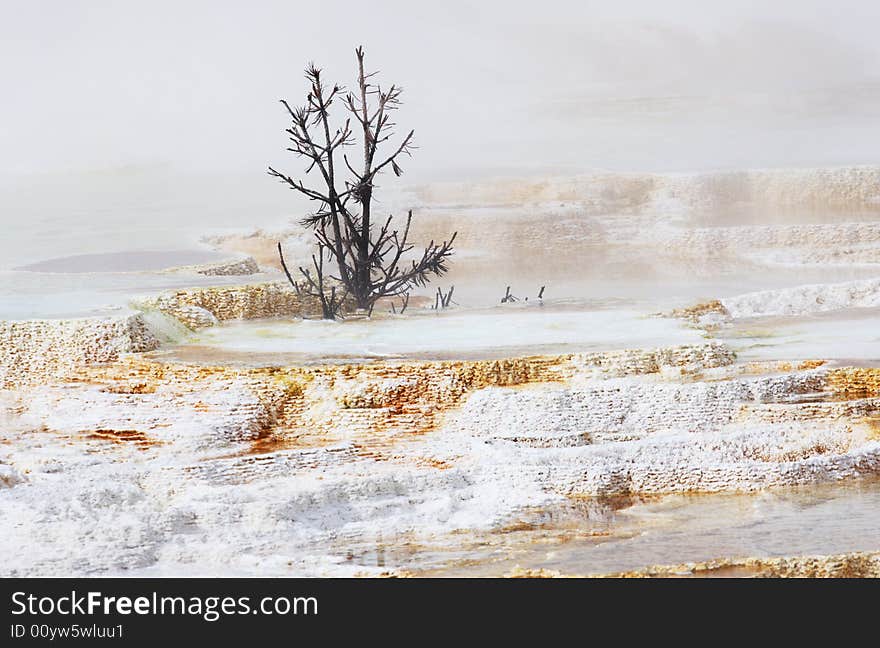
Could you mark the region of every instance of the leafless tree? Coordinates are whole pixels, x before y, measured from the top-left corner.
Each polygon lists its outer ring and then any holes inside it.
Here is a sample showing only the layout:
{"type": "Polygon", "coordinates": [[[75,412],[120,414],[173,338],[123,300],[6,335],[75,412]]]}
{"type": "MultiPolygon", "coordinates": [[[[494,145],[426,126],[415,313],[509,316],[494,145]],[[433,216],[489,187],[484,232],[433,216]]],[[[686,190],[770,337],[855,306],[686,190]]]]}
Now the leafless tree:
{"type": "Polygon", "coordinates": [[[452,298],[455,288],[453,284],[445,294],[439,286],[435,295],[435,302],[431,309],[435,310],[447,309],[452,303],[452,298]]]}
{"type": "MultiPolygon", "coordinates": [[[[357,307],[370,313],[380,298],[407,295],[414,287],[427,285],[431,277],[445,274],[456,234],[439,243],[432,241],[413,259],[409,254],[415,246],[408,241],[413,216],[410,210],[402,228],[396,227],[392,215],[377,224],[373,218],[373,196],[378,175],[389,168],[398,178],[403,172],[399,162],[402,155],[412,156],[414,131],[410,131],[395,145],[389,143],[396,137],[391,115],[400,106],[401,88],[395,84],[384,90],[372,80],[376,72],[365,73],[363,47],[356,50],[358,69],[357,90],[349,93],[341,85],[325,86],[320,69],[311,63],[304,73],[311,87],[304,106],[294,108],[282,100],[292,122],[286,130],[290,143],[287,150],[307,161],[306,176],[317,170],[319,184],[311,186],[271,167],[268,173],[316,204],[316,208],[302,223],[314,230],[319,251],[311,270],[299,269],[306,281],[298,288],[325,299],[322,292],[337,285],[343,296],[335,298],[336,309],[324,309],[324,317],[336,317],[345,298],[353,300],[357,307]],[[363,164],[350,161],[345,149],[360,144],[363,150],[363,164]],[[331,113],[337,101],[346,113],[345,121],[333,127],[331,113]],[[325,273],[324,258],[335,266],[336,274],[325,273]]],[[[287,274],[295,289],[298,284],[287,274]]]]}

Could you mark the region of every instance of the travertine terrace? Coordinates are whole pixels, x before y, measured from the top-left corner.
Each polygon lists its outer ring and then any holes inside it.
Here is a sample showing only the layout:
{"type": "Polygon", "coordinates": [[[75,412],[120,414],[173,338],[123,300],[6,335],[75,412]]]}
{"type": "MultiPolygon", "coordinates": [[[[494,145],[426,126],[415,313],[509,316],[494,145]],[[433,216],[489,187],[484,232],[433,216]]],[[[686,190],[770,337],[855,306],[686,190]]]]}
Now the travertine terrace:
{"type": "Polygon", "coordinates": [[[123,354],[148,351],[158,348],[159,342],[141,315],[101,318],[87,318],[67,320],[40,320],[0,321],[0,387],[9,387],[21,384],[51,381],[85,365],[115,361],[123,354]]]}
{"type": "MultiPolygon", "coordinates": [[[[271,271],[273,233],[212,238],[217,247],[254,256],[172,271],[168,274],[220,278],[218,285],[167,288],[120,305],[116,315],[0,321],[0,514],[11,522],[0,540],[4,575],[173,573],[295,575],[414,573],[443,569],[466,539],[481,548],[516,530],[551,527],[559,507],[585,507],[593,512],[576,523],[589,527],[596,510],[625,510],[638,498],[731,497],[850,482],[880,474],[880,356],[871,355],[876,334],[858,327],[880,303],[880,284],[870,265],[880,259],[880,231],[874,221],[770,224],[706,222],[705,212],[737,211],[744,202],[794,209],[875,209],[877,169],[676,176],[617,175],[511,186],[424,188],[413,193],[429,207],[422,234],[443,230],[458,204],[489,203],[462,238],[461,262],[455,270],[463,320],[480,307],[481,324],[452,341],[483,335],[495,347],[436,357],[427,352],[362,356],[360,347],[299,363],[250,350],[288,324],[299,326],[284,347],[309,347],[309,335],[332,335],[335,324],[299,322],[320,313],[319,303],[300,296],[271,271]],[[596,316],[571,325],[606,327],[609,336],[584,337],[582,345],[507,343],[512,312],[551,328],[573,311],[596,316]],[[673,298],[630,284],[634,266],[688,282],[743,271],[748,280],[716,291],[709,281],[673,298]],[[472,304],[497,303],[496,269],[502,255],[524,259],[515,269],[532,301],[492,309],[472,304]],[[616,297],[614,284],[593,299],[573,299],[564,290],[599,290],[596,283],[553,265],[623,273],[627,298],[616,297]],[[241,331],[255,345],[232,353],[211,345],[210,331],[241,331]],[[525,242],[547,231],[568,245],[518,257],[525,242]],[[772,328],[792,323],[827,327],[794,331],[798,354],[772,328]],[[413,550],[394,564],[363,558],[388,547],[413,550]],[[673,341],[635,346],[626,342],[635,329],[648,331],[673,341]],[[846,355],[824,353],[828,329],[849,348],[868,349],[846,355]],[[534,296],[551,266],[547,303],[534,296]],[[814,266],[841,276],[799,278],[814,266]]],[[[877,575],[876,545],[866,553],[834,551],[823,557],[710,554],[701,562],[671,555],[662,567],[625,563],[605,571],[624,576],[718,575],[809,576],[877,575]]],[[[382,313],[368,323],[393,343],[413,316],[382,313]]],[[[650,517],[642,526],[605,529],[595,535],[611,542],[654,527],[650,517]]],[[[594,573],[525,566],[511,575],[594,573]]],[[[425,336],[445,320],[424,318],[425,336]]],[[[430,295],[417,295],[411,309],[431,303],[430,295]]]]}
{"type": "Polygon", "coordinates": [[[313,573],[343,569],[330,554],[317,563],[290,558],[283,568],[279,556],[305,555],[314,543],[353,543],[381,527],[383,536],[438,542],[457,532],[501,529],[522,512],[570,498],[677,492],[730,492],[847,479],[880,470],[880,442],[874,422],[880,407],[878,370],[823,367],[821,363],[738,363],[725,345],[710,343],[697,346],[485,361],[399,362],[301,367],[225,367],[172,363],[137,355],[85,366],[52,383],[21,390],[4,404],[17,423],[4,434],[3,483],[17,492],[10,513],[22,521],[3,542],[13,559],[8,574],[106,572],[170,561],[200,570],[247,569],[251,561],[269,561],[273,570],[313,573]],[[50,497],[63,510],[90,492],[77,485],[81,471],[109,481],[100,501],[91,493],[90,515],[69,519],[67,531],[92,536],[101,550],[50,557],[38,548],[51,540],[51,529],[28,509],[50,497]],[[124,509],[134,515],[122,529],[108,526],[124,509]],[[43,538],[23,553],[20,532],[43,538]],[[214,513],[194,506],[205,498],[219,508],[214,513]],[[212,539],[222,521],[222,536],[235,542],[218,544],[212,539]]]}
{"type": "MultiPolygon", "coordinates": [[[[616,578],[671,578],[694,577],[743,577],[768,578],[880,578],[880,553],[852,553],[839,555],[769,558],[722,559],[705,562],[663,566],[653,566],[641,570],[601,575],[616,578]]],[[[555,578],[575,576],[554,571],[516,569],[507,576],[517,578],[555,578]]]]}
{"type": "Polygon", "coordinates": [[[304,317],[313,317],[320,314],[320,304],[316,298],[298,295],[288,284],[277,282],[193,289],[184,289],[166,293],[142,303],[142,307],[160,311],[177,319],[192,329],[196,329],[211,326],[218,322],[239,319],[254,319],[283,316],[304,317]]]}

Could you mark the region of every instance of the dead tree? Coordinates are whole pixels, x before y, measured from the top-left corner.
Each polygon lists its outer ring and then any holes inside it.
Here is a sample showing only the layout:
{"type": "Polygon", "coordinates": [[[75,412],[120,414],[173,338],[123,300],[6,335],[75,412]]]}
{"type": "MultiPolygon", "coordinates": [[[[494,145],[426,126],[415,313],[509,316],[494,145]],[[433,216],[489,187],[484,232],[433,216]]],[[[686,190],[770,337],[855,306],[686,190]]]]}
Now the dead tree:
{"type": "Polygon", "coordinates": [[[435,310],[446,309],[453,303],[452,298],[455,289],[454,284],[445,294],[439,286],[435,295],[435,302],[431,309],[435,310]]]}
{"type": "Polygon", "coordinates": [[[441,297],[443,297],[443,307],[448,308],[452,303],[452,298],[455,288],[453,284],[445,296],[443,294],[441,290],[441,297]]]}
{"type": "Polygon", "coordinates": [[[439,243],[431,241],[415,259],[409,253],[415,248],[408,239],[413,215],[410,209],[402,228],[396,227],[392,215],[377,225],[373,217],[373,196],[378,175],[389,169],[398,177],[403,173],[399,159],[412,154],[414,131],[410,130],[396,146],[387,144],[395,137],[391,114],[399,108],[402,89],[394,84],[385,90],[371,80],[377,72],[365,73],[363,47],[356,50],[358,69],[357,90],[349,93],[340,84],[328,88],[323,82],[320,69],[311,64],[304,73],[311,87],[304,106],[294,108],[282,99],[292,124],[286,130],[290,143],[287,150],[306,161],[305,175],[316,171],[320,182],[312,187],[269,166],[269,174],[315,203],[317,208],[301,222],[314,230],[319,251],[314,275],[304,276],[306,289],[313,292],[337,285],[358,307],[370,313],[378,299],[404,295],[446,272],[456,234],[439,243]],[[337,101],[348,114],[344,122],[332,127],[331,112],[337,101]],[[362,163],[350,161],[344,150],[356,144],[362,145],[362,163]],[[336,273],[324,276],[323,261],[325,256],[335,267],[336,273]]]}
{"type": "Polygon", "coordinates": [[[507,285],[505,296],[501,300],[501,304],[506,303],[519,301],[515,296],[511,294],[511,287],[507,285]]]}
{"type": "MultiPolygon", "coordinates": [[[[408,306],[410,294],[409,293],[405,293],[402,298],[401,307],[399,314],[404,314],[408,306]]],[[[398,314],[395,305],[393,301],[391,303],[391,310],[392,314],[398,314]]]]}

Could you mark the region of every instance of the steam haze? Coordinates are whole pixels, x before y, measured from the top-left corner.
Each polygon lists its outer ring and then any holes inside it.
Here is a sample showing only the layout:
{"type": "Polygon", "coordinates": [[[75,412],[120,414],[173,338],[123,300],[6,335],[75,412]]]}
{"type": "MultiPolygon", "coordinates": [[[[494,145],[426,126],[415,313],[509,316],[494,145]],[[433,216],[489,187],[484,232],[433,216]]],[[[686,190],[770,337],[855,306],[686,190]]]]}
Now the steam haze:
{"type": "Polygon", "coordinates": [[[306,89],[301,70],[311,59],[326,69],[327,79],[354,82],[356,44],[366,46],[368,67],[381,70],[380,81],[405,86],[404,105],[398,116],[401,128],[415,128],[419,150],[407,166],[407,179],[425,181],[512,173],[577,172],[593,168],[621,170],[694,170],[714,168],[876,163],[880,139],[880,46],[876,37],[880,6],[872,1],[698,2],[543,2],[539,3],[285,2],[4,2],[0,33],[0,69],[4,90],[0,144],[3,176],[88,171],[134,165],[160,165],[187,172],[261,175],[268,163],[286,163],[292,172],[299,168],[283,154],[285,117],[278,98],[301,102],[306,89]]]}

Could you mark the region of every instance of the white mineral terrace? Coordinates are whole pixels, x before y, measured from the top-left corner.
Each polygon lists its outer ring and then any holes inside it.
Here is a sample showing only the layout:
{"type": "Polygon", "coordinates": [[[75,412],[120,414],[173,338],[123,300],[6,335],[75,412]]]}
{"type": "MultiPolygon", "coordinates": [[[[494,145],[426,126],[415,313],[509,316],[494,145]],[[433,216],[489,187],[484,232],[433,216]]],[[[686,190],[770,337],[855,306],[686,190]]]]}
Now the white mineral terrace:
{"type": "Polygon", "coordinates": [[[434,285],[416,294],[402,316],[384,303],[369,320],[315,321],[316,304],[287,287],[275,264],[274,245],[281,239],[294,263],[306,258],[308,238],[296,225],[251,233],[226,230],[170,248],[165,236],[145,234],[142,251],[88,249],[88,255],[16,255],[16,266],[0,271],[0,544],[1,575],[341,575],[364,574],[550,575],[725,570],[792,575],[876,574],[880,539],[880,171],[875,166],[689,175],[599,174],[567,179],[421,187],[395,199],[420,205],[419,237],[440,237],[454,223],[461,231],[459,255],[442,287],[454,285],[457,307],[432,311],[434,285]],[[508,284],[519,301],[499,304],[508,284]]]}

